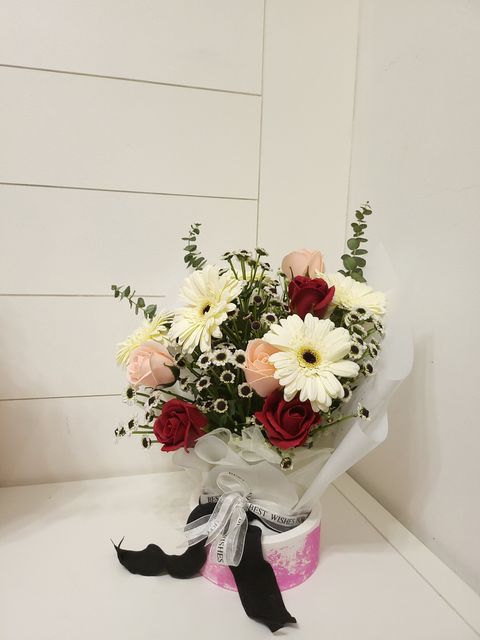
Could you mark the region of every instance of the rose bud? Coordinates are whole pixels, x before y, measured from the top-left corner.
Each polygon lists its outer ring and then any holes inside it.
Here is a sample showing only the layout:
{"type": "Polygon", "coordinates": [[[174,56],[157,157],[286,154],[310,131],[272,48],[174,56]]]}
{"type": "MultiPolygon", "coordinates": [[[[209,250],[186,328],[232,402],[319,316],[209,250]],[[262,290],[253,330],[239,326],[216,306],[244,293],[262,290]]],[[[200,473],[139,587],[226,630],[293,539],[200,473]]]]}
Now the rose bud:
{"type": "Polygon", "coordinates": [[[320,272],[324,272],[324,259],[321,252],[304,249],[292,252],[283,258],[281,266],[282,271],[286,276],[290,280],[299,275],[304,276],[314,276],[316,271],[320,272]]]}
{"type": "Polygon", "coordinates": [[[168,367],[175,365],[173,358],[163,346],[152,340],[150,340],[138,347],[131,353],[127,367],[127,374],[129,382],[135,386],[142,385],[148,387],[155,387],[159,385],[172,383],[175,378],[173,372],[168,367]]]}
{"type": "Polygon", "coordinates": [[[312,279],[304,276],[296,276],[289,284],[288,291],[290,302],[290,311],[304,319],[308,312],[320,319],[324,317],[333,299],[335,291],[335,287],[329,287],[327,283],[321,278],[312,279]]]}
{"type": "Polygon", "coordinates": [[[176,450],[183,447],[186,450],[194,445],[197,439],[205,433],[205,428],[208,422],[206,417],[194,404],[178,399],[171,399],[164,404],[161,413],[156,419],[154,423],[154,433],[158,441],[163,445],[161,450],[167,452],[176,450]]]}
{"type": "Polygon", "coordinates": [[[279,351],[276,347],[260,339],[249,340],[246,350],[246,359],[244,367],[244,371],[245,377],[251,388],[261,397],[265,397],[279,387],[279,381],[273,377],[275,372],[275,366],[269,362],[269,356],[279,351]]]}
{"type": "Polygon", "coordinates": [[[278,389],[266,398],[262,411],[255,413],[255,417],[263,426],[269,440],[273,445],[281,449],[287,449],[304,444],[312,427],[320,423],[320,416],[314,412],[309,401],[300,401],[298,396],[289,402],[284,401],[283,390],[278,389]]]}

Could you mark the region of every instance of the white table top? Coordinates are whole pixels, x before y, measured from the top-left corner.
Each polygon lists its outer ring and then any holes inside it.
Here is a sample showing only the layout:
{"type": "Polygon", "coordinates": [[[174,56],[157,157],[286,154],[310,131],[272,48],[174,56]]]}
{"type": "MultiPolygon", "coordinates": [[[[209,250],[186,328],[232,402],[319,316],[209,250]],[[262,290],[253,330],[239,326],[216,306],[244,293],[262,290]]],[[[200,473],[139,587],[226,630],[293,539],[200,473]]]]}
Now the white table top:
{"type": "MultiPolygon", "coordinates": [[[[271,637],[269,630],[246,617],[236,593],[222,590],[200,577],[189,580],[176,580],[168,576],[150,577],[131,575],[118,562],[109,538],[117,541],[125,534],[125,548],[143,548],[148,542],[156,542],[168,552],[180,552],[175,548],[182,542],[181,526],[188,511],[189,481],[182,472],[0,489],[0,639],[5,640],[137,640],[169,639],[252,640],[271,637]]],[[[298,626],[281,630],[275,635],[296,640],[318,639],[333,640],[479,640],[475,631],[402,555],[394,548],[333,485],[325,495],[322,526],[321,559],[318,570],[306,583],[283,594],[287,609],[298,619],[298,626]]]]}

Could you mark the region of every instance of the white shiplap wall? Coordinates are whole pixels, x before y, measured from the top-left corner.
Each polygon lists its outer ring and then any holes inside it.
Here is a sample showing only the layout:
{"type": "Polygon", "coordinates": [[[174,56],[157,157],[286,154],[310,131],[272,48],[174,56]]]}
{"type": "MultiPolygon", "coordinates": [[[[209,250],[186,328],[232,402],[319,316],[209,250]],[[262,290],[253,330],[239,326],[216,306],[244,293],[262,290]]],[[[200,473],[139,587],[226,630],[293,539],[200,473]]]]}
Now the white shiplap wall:
{"type": "Polygon", "coordinates": [[[402,296],[402,310],[411,320],[415,343],[414,369],[390,404],[390,432],[387,441],[353,469],[353,476],[407,527],[480,593],[480,512],[478,508],[480,491],[479,432],[474,399],[479,395],[476,367],[480,353],[478,342],[478,238],[480,234],[480,130],[477,122],[480,111],[480,3],[467,0],[362,0],[351,187],[352,205],[370,196],[376,212],[372,225],[381,236],[395,267],[402,296]]]}
{"type": "Polygon", "coordinates": [[[253,247],[257,237],[278,259],[285,251],[307,243],[339,255],[344,237],[356,47],[357,1],[274,0],[218,0],[148,1],[6,0],[0,4],[0,227],[2,242],[0,257],[0,484],[21,484],[152,471],[169,466],[169,457],[126,441],[113,446],[113,427],[129,411],[117,397],[125,381],[113,361],[115,344],[137,325],[138,319],[108,295],[111,282],[129,283],[161,305],[170,299],[184,275],[180,238],[194,220],[202,222],[205,253],[211,260],[228,247],[253,247]]]}

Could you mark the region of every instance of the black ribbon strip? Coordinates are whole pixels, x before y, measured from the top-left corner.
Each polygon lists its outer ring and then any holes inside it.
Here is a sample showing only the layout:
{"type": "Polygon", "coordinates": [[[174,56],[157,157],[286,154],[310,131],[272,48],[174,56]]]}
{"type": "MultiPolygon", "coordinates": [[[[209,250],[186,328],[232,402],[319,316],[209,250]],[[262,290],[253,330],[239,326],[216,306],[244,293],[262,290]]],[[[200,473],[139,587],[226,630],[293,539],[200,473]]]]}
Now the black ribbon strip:
{"type": "MultiPolygon", "coordinates": [[[[295,618],[290,615],[286,608],[271,565],[264,559],[261,544],[262,530],[250,522],[255,514],[247,513],[249,522],[242,559],[237,567],[230,567],[233,574],[244,610],[249,617],[266,625],[273,633],[287,624],[296,622],[295,618]]],[[[115,547],[120,563],[131,573],[149,576],[161,575],[167,573],[175,578],[190,578],[198,574],[205,563],[207,556],[204,540],[190,547],[182,555],[167,555],[158,545],[150,544],[142,551],[133,551],[120,548],[123,540],[115,547]]],[[[199,504],[189,515],[187,522],[191,522],[214,511],[215,503],[199,504]]]]}

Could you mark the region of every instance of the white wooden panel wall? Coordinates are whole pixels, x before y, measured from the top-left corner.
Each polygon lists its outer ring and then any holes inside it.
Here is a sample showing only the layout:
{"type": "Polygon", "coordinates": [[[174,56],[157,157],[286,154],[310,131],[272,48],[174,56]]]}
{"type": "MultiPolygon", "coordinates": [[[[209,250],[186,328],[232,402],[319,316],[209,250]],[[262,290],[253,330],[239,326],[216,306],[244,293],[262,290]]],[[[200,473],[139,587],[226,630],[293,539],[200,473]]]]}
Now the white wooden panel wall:
{"type": "Polygon", "coordinates": [[[113,446],[113,427],[128,411],[117,396],[124,380],[113,361],[115,345],[139,320],[109,296],[110,283],[131,284],[161,306],[177,287],[184,274],[179,238],[193,221],[202,221],[204,253],[212,259],[227,247],[254,246],[257,233],[276,263],[283,253],[306,243],[339,255],[343,241],[355,59],[357,0],[341,0],[336,8],[328,1],[263,0],[127,1],[6,0],[0,6],[0,231],[3,242],[0,259],[0,484],[17,484],[131,473],[169,467],[169,459],[154,449],[145,455],[128,441],[113,446]]]}
{"type": "Polygon", "coordinates": [[[480,4],[466,0],[363,0],[355,117],[351,193],[352,204],[370,197],[376,213],[371,226],[379,231],[396,268],[403,299],[402,310],[411,317],[415,340],[415,359],[413,372],[396,395],[390,407],[390,433],[386,442],[354,468],[354,477],[475,589],[480,592],[480,513],[478,507],[480,490],[479,431],[475,400],[478,396],[478,320],[480,309],[478,294],[478,239],[480,235],[480,130],[478,124],[480,109],[480,4]]]}
{"type": "Polygon", "coordinates": [[[144,80],[154,82],[207,87],[227,91],[260,94],[263,14],[263,2],[258,0],[178,0],[171,1],[142,0],[3,0],[0,4],[0,59],[3,64],[144,80]]]}
{"type": "Polygon", "coordinates": [[[114,446],[113,430],[120,418],[129,414],[118,398],[125,379],[114,363],[115,344],[141,321],[110,296],[110,283],[131,284],[161,305],[184,276],[180,239],[193,221],[202,221],[205,252],[212,260],[223,250],[226,237],[236,246],[254,246],[256,231],[261,98],[258,94],[262,65],[263,1],[251,0],[241,3],[213,0],[202,2],[65,2],[28,0],[0,4],[0,231],[2,239],[0,289],[0,482],[10,484],[131,473],[169,466],[169,458],[155,449],[145,455],[132,441],[114,446]]]}
{"type": "Polygon", "coordinates": [[[290,0],[276,0],[267,3],[266,18],[260,200],[259,237],[260,244],[272,247],[272,261],[276,262],[294,247],[320,248],[325,254],[328,269],[340,267],[339,259],[344,250],[344,240],[349,173],[358,21],[358,0],[304,0],[295,3],[290,0]]]}

